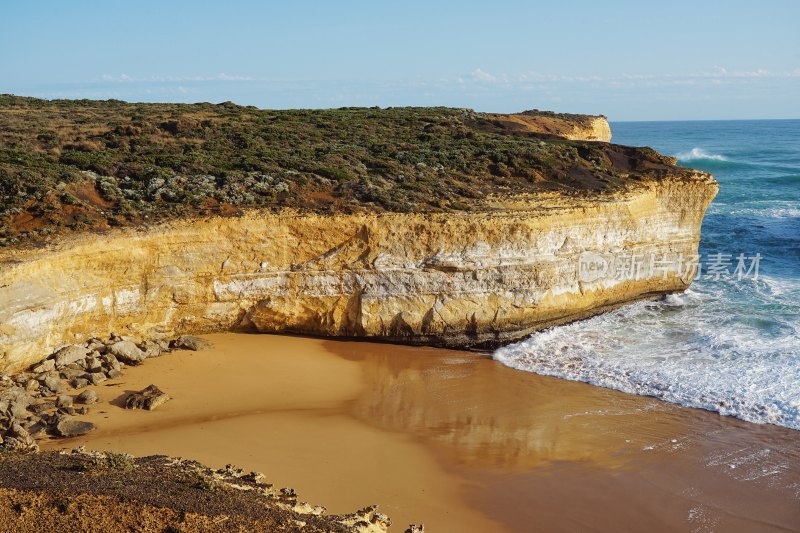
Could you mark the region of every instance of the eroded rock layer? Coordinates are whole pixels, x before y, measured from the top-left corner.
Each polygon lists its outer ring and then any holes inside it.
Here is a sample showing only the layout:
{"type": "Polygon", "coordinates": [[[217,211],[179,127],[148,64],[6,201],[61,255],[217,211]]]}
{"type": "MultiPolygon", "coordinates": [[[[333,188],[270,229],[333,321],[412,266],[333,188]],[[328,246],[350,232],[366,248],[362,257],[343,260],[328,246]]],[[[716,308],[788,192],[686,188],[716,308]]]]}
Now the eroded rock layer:
{"type": "Polygon", "coordinates": [[[326,215],[290,212],[249,214],[241,217],[187,220],[159,225],[145,230],[121,229],[102,234],[72,236],[41,250],[8,250],[0,259],[0,368],[20,369],[43,358],[63,344],[110,332],[151,337],[231,329],[379,338],[393,341],[468,346],[509,341],[544,327],[584,317],[633,300],[685,289],[694,275],[684,264],[697,251],[703,214],[718,186],[708,174],[683,170],[620,193],[572,198],[557,194],[490,198],[472,212],[415,214],[373,213],[326,215]]]}

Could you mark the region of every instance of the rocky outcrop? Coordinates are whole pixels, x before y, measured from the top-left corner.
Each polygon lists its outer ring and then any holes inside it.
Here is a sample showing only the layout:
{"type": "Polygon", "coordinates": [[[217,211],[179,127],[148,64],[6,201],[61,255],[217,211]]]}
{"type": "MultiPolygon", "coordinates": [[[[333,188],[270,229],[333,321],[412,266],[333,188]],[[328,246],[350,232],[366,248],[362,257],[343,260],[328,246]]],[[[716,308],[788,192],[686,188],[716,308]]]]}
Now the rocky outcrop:
{"type": "Polygon", "coordinates": [[[606,117],[601,115],[594,116],[588,115],[560,114],[550,112],[528,111],[514,114],[486,114],[493,124],[507,131],[549,134],[553,136],[570,140],[578,140],[611,142],[611,129],[606,117]]]}
{"type": "Polygon", "coordinates": [[[677,168],[673,173],[640,183],[623,192],[575,196],[556,194],[492,197],[469,212],[424,214],[372,213],[326,215],[290,212],[254,213],[236,218],[211,218],[168,223],[145,230],[126,229],[68,238],[42,250],[6,251],[0,260],[0,366],[7,370],[25,368],[64,345],[113,332],[151,338],[198,332],[240,329],[336,336],[371,337],[400,342],[468,346],[509,341],[541,328],[585,317],[634,300],[685,289],[694,275],[681,262],[696,253],[704,211],[718,189],[710,175],[677,168]]]}

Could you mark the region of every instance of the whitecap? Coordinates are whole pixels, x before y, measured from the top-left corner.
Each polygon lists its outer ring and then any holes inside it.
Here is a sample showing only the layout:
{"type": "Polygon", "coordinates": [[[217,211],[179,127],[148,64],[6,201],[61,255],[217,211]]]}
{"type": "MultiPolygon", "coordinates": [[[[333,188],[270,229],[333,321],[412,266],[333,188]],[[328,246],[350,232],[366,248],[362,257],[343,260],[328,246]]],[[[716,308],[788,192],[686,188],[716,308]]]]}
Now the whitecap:
{"type": "Polygon", "coordinates": [[[554,328],[538,333],[521,342],[498,349],[493,356],[497,361],[515,369],[589,383],[630,393],[650,396],[681,405],[706,409],[758,423],[770,423],[800,430],[800,414],[797,385],[800,381],[800,354],[796,341],[797,327],[788,323],[781,329],[784,333],[770,336],[757,331],[758,325],[750,325],[726,315],[725,308],[711,298],[704,302],[698,293],[664,299],[660,304],[639,303],[588,320],[554,328]]]}
{"type": "Polygon", "coordinates": [[[728,159],[721,155],[708,153],[701,148],[695,147],[689,151],[676,154],[676,157],[681,161],[700,161],[704,160],[719,161],[728,161],[728,159]]]}

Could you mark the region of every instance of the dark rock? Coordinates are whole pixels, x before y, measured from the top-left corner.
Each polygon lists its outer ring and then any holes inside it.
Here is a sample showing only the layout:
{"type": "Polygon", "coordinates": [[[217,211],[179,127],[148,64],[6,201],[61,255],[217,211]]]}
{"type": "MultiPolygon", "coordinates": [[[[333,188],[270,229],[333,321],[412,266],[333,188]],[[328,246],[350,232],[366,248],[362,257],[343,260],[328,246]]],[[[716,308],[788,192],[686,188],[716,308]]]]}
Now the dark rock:
{"type": "Polygon", "coordinates": [[[121,364],[113,354],[107,354],[103,356],[102,355],[101,360],[104,368],[108,370],[121,370],[121,364]]]}
{"type": "Polygon", "coordinates": [[[170,399],[168,395],[163,392],[156,386],[152,384],[141,391],[130,394],[126,399],[125,406],[128,409],[138,409],[153,410],[170,399]]]}
{"type": "Polygon", "coordinates": [[[120,360],[129,364],[140,364],[146,357],[146,353],[137,347],[136,344],[128,340],[122,340],[110,346],[110,352],[120,360]]]}
{"type": "Polygon", "coordinates": [[[73,404],[73,397],[68,395],[61,395],[57,397],[56,404],[58,408],[71,407],[73,404]]]}
{"type": "Polygon", "coordinates": [[[28,407],[28,410],[33,413],[38,415],[42,413],[56,408],[56,403],[52,401],[43,401],[32,405],[28,407]]]}
{"type": "Polygon", "coordinates": [[[56,394],[60,393],[63,388],[62,383],[60,379],[49,376],[44,380],[43,386],[47,388],[51,393],[56,394]]]}
{"type": "Polygon", "coordinates": [[[75,409],[75,413],[79,415],[84,415],[88,414],[90,410],[88,407],[84,406],[75,409]]]}
{"type": "Polygon", "coordinates": [[[211,342],[196,336],[184,335],[175,339],[170,343],[170,347],[174,349],[200,350],[212,347],[211,342]]]}
{"type": "Polygon", "coordinates": [[[44,424],[40,421],[35,421],[27,428],[31,437],[35,438],[43,435],[46,429],[46,424],[44,424]]]}
{"type": "Polygon", "coordinates": [[[105,373],[109,379],[114,379],[120,377],[122,374],[120,370],[114,369],[112,369],[105,373]]]}
{"type": "Polygon", "coordinates": [[[95,425],[91,422],[76,420],[65,416],[60,419],[56,425],[55,430],[56,434],[63,437],[71,437],[83,435],[95,429],[95,425]]]}
{"type": "Polygon", "coordinates": [[[70,385],[74,388],[76,389],[80,389],[85,387],[89,385],[89,380],[85,378],[81,377],[79,378],[75,378],[70,381],[70,385]]]}
{"type": "Polygon", "coordinates": [[[83,369],[77,368],[67,368],[62,370],[59,374],[60,378],[67,380],[71,380],[75,378],[86,377],[87,372],[83,369]]]}
{"type": "Polygon", "coordinates": [[[75,399],[76,402],[82,404],[92,404],[98,402],[98,396],[95,391],[90,389],[91,390],[86,390],[79,394],[75,399]]]}

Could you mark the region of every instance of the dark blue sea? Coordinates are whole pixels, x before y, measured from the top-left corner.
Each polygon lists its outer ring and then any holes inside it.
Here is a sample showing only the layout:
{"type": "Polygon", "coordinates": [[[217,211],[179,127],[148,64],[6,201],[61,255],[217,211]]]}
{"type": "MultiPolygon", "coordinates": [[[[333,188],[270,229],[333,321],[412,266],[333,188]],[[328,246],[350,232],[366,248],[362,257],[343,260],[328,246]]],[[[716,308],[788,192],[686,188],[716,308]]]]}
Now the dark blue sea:
{"type": "Polygon", "coordinates": [[[711,172],[720,183],[720,191],[704,218],[700,250],[700,268],[714,264],[712,275],[703,269],[691,288],[681,295],[672,295],[659,302],[639,303],[584,321],[547,330],[495,352],[495,359],[517,369],[582,381],[635,394],[649,395],[682,405],[707,409],[758,423],[772,423],[800,430],[800,120],[766,120],[756,121],[625,122],[612,124],[613,143],[650,147],[679,159],[679,164],[711,172]],[[747,271],[736,271],[740,260],[747,271]]]}

